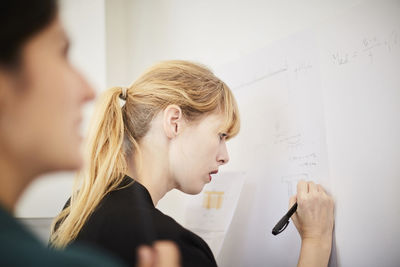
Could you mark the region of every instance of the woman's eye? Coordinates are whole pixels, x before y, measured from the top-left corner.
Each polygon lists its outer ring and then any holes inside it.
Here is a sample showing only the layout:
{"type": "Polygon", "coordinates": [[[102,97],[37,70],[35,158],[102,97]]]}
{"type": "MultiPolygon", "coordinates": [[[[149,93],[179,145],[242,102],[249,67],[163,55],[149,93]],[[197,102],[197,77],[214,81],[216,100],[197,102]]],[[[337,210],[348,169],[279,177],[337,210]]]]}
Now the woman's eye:
{"type": "Polygon", "coordinates": [[[61,49],[61,53],[64,58],[68,59],[69,57],[70,45],[69,41],[66,41],[62,44],[61,49]]]}

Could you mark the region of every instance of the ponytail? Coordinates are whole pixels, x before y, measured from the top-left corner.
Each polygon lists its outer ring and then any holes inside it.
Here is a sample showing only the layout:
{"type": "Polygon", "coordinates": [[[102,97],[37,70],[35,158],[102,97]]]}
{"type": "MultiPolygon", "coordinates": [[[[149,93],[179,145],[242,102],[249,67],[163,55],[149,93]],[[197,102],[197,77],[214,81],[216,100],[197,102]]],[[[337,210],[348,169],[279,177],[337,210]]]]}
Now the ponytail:
{"type": "Polygon", "coordinates": [[[125,175],[127,168],[123,146],[124,140],[124,125],[120,99],[124,89],[120,87],[113,87],[105,92],[101,97],[95,112],[93,124],[91,125],[89,135],[91,138],[87,145],[88,149],[88,153],[85,158],[88,162],[84,172],[78,173],[74,186],[69,206],[64,209],[56,218],[53,223],[50,241],[52,246],[60,248],[64,247],[74,240],[91,214],[95,209],[106,194],[118,187],[125,175]]]}

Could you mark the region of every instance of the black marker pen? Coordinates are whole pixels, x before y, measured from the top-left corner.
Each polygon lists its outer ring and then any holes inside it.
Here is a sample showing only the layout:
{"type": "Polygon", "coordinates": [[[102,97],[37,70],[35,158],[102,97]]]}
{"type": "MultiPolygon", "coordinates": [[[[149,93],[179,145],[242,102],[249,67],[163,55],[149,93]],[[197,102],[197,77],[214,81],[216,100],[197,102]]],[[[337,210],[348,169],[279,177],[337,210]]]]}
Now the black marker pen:
{"type": "Polygon", "coordinates": [[[272,231],[272,235],[276,235],[284,231],[286,228],[288,226],[290,217],[296,212],[297,208],[297,201],[289,210],[281,219],[275,226],[272,231]]]}

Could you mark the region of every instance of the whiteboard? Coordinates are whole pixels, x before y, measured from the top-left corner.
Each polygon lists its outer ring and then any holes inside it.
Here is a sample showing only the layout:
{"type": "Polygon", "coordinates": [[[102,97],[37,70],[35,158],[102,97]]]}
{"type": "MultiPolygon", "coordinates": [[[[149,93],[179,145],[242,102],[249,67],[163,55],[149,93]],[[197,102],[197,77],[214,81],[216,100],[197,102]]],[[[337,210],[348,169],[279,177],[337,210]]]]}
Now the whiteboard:
{"type": "Polygon", "coordinates": [[[287,210],[289,197],[295,193],[298,180],[313,180],[329,188],[327,150],[321,84],[316,41],[312,33],[308,31],[277,42],[217,71],[217,73],[232,89],[238,102],[241,118],[241,133],[228,144],[231,161],[225,168],[246,171],[246,180],[235,215],[218,259],[220,266],[296,266],[298,252],[300,248],[300,240],[294,228],[290,227],[281,235],[273,236],[270,231],[287,210]],[[288,257],[281,252],[294,256],[288,257]]]}
{"type": "Polygon", "coordinates": [[[293,225],[276,238],[270,233],[272,228],[285,212],[289,195],[294,192],[294,185],[298,179],[304,178],[322,183],[335,198],[336,205],[335,243],[330,266],[400,266],[400,211],[397,192],[400,187],[400,88],[400,1],[384,1],[379,2],[367,2],[334,19],[248,55],[216,71],[233,89],[238,102],[242,118],[242,130],[238,137],[232,140],[229,145],[231,161],[224,170],[246,171],[247,175],[237,208],[220,254],[217,259],[219,266],[295,266],[298,258],[300,239],[293,225]]]}
{"type": "Polygon", "coordinates": [[[323,85],[330,171],[337,208],[336,217],[336,234],[338,262],[343,266],[400,266],[400,208],[398,204],[398,190],[400,186],[400,139],[400,1],[382,1],[376,3],[359,6],[333,22],[317,29],[320,51],[321,70],[323,85]]]}

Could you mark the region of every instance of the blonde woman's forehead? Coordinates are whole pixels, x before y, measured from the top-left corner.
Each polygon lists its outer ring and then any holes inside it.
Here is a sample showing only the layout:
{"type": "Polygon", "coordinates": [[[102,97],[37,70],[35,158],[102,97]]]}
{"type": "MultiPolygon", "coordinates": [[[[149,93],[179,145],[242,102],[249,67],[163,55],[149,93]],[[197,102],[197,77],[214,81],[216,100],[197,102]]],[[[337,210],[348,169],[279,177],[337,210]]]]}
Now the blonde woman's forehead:
{"type": "Polygon", "coordinates": [[[223,130],[223,126],[224,126],[226,120],[225,116],[221,113],[210,113],[212,114],[207,114],[202,120],[203,123],[205,123],[211,127],[209,128],[215,129],[219,131],[223,130]]]}

